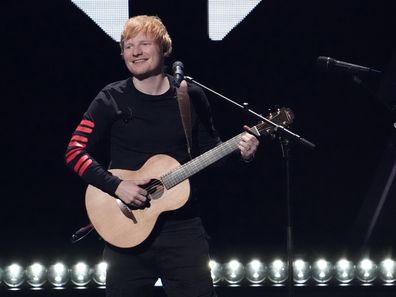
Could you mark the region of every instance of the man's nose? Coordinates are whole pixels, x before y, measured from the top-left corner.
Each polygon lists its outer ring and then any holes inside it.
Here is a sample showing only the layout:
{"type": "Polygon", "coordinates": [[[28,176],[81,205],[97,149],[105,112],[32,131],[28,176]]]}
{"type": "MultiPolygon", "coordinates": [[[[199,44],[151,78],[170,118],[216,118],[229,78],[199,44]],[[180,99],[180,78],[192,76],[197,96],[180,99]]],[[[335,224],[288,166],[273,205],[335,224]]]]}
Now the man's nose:
{"type": "Polygon", "coordinates": [[[138,55],[142,54],[141,46],[138,45],[134,47],[133,50],[133,54],[134,56],[138,56],[138,55]]]}

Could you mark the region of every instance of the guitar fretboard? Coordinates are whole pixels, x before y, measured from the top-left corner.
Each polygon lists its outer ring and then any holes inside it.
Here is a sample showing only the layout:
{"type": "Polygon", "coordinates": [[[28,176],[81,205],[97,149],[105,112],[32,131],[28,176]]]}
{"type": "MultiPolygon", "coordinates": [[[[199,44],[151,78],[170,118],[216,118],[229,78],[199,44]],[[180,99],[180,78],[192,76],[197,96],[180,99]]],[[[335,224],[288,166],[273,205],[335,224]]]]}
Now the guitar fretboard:
{"type": "Polygon", "coordinates": [[[170,189],[186,179],[190,177],[217,161],[230,154],[238,148],[238,144],[240,140],[243,133],[238,135],[221,144],[199,156],[184,164],[167,173],[161,177],[161,179],[166,189],[170,189]]]}

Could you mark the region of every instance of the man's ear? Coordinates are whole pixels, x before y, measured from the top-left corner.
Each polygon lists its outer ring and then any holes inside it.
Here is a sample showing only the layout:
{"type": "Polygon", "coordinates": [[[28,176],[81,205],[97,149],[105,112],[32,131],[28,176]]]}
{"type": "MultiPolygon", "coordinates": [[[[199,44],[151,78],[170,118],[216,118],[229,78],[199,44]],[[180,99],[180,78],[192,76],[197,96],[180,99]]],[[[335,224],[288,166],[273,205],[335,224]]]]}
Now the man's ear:
{"type": "Polygon", "coordinates": [[[163,48],[161,49],[162,51],[163,58],[164,56],[166,58],[170,56],[170,52],[172,51],[168,50],[170,49],[166,50],[163,48]]]}

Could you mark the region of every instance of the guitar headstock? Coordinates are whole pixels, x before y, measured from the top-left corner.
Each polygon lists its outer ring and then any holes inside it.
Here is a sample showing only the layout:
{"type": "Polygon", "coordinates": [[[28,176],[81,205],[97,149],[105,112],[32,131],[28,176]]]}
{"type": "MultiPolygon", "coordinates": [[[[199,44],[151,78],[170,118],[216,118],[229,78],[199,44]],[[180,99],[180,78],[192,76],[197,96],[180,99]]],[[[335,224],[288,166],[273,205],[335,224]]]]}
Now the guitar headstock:
{"type": "MultiPolygon", "coordinates": [[[[294,119],[294,115],[293,111],[289,108],[281,107],[283,108],[279,108],[275,111],[270,113],[266,118],[267,119],[281,126],[286,127],[292,123],[294,119]]],[[[266,134],[271,134],[275,132],[275,127],[268,123],[263,121],[254,127],[256,131],[260,136],[266,134]]]]}

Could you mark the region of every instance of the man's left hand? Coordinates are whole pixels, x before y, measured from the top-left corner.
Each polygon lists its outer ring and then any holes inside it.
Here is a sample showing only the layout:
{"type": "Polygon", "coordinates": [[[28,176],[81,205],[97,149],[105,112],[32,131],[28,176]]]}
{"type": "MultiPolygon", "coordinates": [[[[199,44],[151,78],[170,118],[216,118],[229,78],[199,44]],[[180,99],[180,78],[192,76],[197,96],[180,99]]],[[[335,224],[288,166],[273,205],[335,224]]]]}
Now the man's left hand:
{"type": "MultiPolygon", "coordinates": [[[[242,136],[240,141],[238,145],[241,155],[242,159],[247,162],[251,161],[254,157],[255,153],[257,150],[259,144],[259,140],[252,134],[248,132],[247,132],[242,135],[242,136]]],[[[250,130],[248,126],[244,126],[245,131],[246,130],[250,130]]]]}

